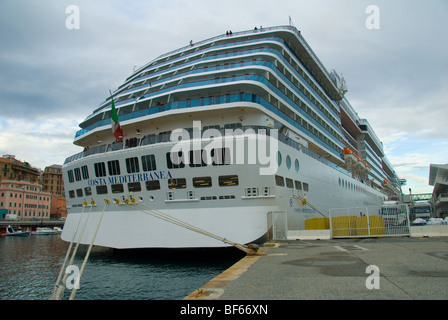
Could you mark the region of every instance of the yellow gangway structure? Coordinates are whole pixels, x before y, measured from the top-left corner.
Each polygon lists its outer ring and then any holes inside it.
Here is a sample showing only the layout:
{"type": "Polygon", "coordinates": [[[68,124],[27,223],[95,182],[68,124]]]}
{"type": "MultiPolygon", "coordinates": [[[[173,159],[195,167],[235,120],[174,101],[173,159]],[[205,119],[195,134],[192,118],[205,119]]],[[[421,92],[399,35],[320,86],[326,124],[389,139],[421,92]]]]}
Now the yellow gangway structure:
{"type": "Polygon", "coordinates": [[[339,237],[343,237],[356,236],[357,234],[356,225],[357,217],[353,216],[340,216],[336,217],[333,217],[331,223],[332,221],[333,236],[339,237]]]}
{"type": "Polygon", "coordinates": [[[370,234],[371,235],[384,235],[386,234],[385,229],[385,225],[384,218],[377,216],[369,216],[370,234]]]}
{"type": "MultiPolygon", "coordinates": [[[[377,216],[363,216],[359,217],[351,215],[332,217],[331,224],[331,229],[332,227],[334,237],[363,237],[383,235],[385,234],[385,225],[384,218],[377,216]]],[[[326,230],[330,229],[330,218],[326,217],[321,218],[313,218],[305,220],[305,230],[326,230]]]]}
{"type": "Polygon", "coordinates": [[[330,229],[329,217],[323,217],[321,218],[313,218],[305,220],[305,230],[323,230],[330,229]]]}

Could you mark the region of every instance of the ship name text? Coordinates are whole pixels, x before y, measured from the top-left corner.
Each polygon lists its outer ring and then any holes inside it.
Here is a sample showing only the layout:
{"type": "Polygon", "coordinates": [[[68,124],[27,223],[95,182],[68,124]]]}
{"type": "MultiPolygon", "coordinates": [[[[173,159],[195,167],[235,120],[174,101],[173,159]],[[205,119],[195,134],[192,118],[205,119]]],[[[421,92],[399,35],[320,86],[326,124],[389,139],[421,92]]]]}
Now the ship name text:
{"type": "Polygon", "coordinates": [[[105,178],[97,178],[88,180],[88,185],[91,186],[126,183],[139,182],[154,180],[158,180],[171,179],[173,178],[170,171],[165,171],[160,171],[147,172],[143,173],[131,174],[117,176],[113,176],[105,178]]]}

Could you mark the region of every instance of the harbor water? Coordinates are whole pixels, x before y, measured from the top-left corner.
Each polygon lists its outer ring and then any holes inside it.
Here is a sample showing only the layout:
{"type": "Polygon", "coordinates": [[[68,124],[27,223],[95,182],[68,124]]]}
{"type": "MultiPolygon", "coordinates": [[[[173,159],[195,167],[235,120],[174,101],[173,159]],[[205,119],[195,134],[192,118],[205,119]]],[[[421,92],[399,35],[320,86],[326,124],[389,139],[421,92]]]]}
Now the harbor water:
{"type": "MultiPolygon", "coordinates": [[[[76,295],[76,300],[180,300],[209,281],[242,258],[240,253],[232,250],[226,250],[222,253],[216,251],[212,254],[201,251],[187,252],[174,251],[161,253],[147,250],[137,251],[115,252],[109,249],[92,251],[82,276],[79,288],[76,295]]],[[[46,300],[50,298],[57,278],[65,257],[69,244],[61,240],[59,235],[38,236],[33,235],[29,237],[0,237],[0,300],[46,300]]],[[[86,248],[79,249],[73,264],[80,268],[84,259],[86,248]]],[[[63,299],[68,299],[71,290],[66,289],[63,299]]]]}

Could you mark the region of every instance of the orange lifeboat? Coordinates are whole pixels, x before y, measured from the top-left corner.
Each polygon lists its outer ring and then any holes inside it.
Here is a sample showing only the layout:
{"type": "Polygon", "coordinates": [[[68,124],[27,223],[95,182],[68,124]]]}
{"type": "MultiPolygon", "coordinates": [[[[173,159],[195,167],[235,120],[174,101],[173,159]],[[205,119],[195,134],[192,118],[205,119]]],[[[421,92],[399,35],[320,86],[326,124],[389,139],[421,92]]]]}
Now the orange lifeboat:
{"type": "Polygon", "coordinates": [[[346,148],[345,146],[344,151],[345,160],[350,159],[355,162],[357,161],[357,156],[354,154],[352,150],[347,147],[346,148]]]}

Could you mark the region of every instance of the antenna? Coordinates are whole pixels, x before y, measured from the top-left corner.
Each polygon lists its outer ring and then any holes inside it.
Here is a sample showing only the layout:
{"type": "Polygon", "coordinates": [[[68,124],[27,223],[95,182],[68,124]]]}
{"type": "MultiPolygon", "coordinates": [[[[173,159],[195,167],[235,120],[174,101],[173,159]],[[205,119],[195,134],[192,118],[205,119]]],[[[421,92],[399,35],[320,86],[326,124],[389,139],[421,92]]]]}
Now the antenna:
{"type": "Polygon", "coordinates": [[[294,24],[293,24],[291,15],[289,15],[289,24],[290,26],[294,26],[294,24]]]}

